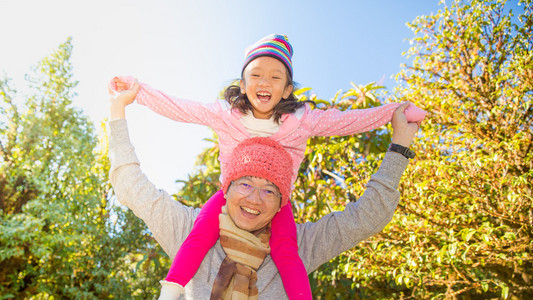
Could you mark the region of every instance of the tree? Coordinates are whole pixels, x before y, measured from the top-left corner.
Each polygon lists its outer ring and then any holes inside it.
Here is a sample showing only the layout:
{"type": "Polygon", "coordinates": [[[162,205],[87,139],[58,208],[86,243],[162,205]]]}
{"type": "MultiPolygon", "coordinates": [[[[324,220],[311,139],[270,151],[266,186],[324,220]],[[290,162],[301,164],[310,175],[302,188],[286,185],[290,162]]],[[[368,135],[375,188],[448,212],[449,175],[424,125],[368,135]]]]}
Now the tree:
{"type": "MultiPolygon", "coordinates": [[[[462,298],[466,299],[507,298],[525,299],[533,297],[533,225],[532,164],[533,74],[532,1],[521,1],[522,9],[517,17],[506,5],[506,1],[456,0],[433,15],[419,17],[409,24],[414,33],[411,49],[406,53],[414,60],[396,76],[398,87],[391,93],[373,85],[356,86],[328,101],[313,98],[318,104],[318,110],[333,106],[340,109],[374,107],[382,102],[410,100],[429,112],[414,147],[418,157],[409,165],[400,187],[402,198],[394,218],[384,231],[331,261],[310,275],[314,298],[318,299],[399,298],[462,298]]],[[[292,196],[297,222],[313,221],[327,213],[340,209],[349,201],[356,201],[369,177],[376,169],[390,140],[387,130],[380,130],[349,137],[312,138],[308,143],[308,149],[292,196]]],[[[205,167],[207,161],[212,165],[216,151],[207,151],[199,158],[199,171],[190,178],[206,183],[213,189],[217,168],[205,167]]],[[[191,195],[196,192],[189,188],[184,190],[191,195]]]]}
{"type": "Polygon", "coordinates": [[[188,176],[188,180],[179,180],[175,181],[183,185],[176,194],[172,195],[174,199],[186,205],[194,207],[202,207],[205,202],[221,188],[221,185],[219,181],[220,173],[220,164],[218,160],[219,150],[216,134],[213,134],[213,138],[205,140],[213,143],[213,147],[205,149],[203,152],[198,155],[194,170],[188,176]]]}
{"type": "Polygon", "coordinates": [[[160,259],[153,259],[158,250],[143,223],[131,213],[115,203],[107,176],[109,168],[107,157],[107,145],[97,139],[94,127],[80,111],[72,106],[72,98],[76,96],[74,89],[77,84],[73,77],[70,59],[72,45],[70,38],[56,50],[37,64],[32,74],[26,77],[32,91],[21,106],[14,102],[16,93],[7,79],[0,81],[1,108],[0,138],[0,294],[2,299],[11,298],[21,299],[26,297],[70,299],[133,298],[146,299],[158,290],[157,279],[163,277],[164,271],[156,267],[160,259]]]}
{"type": "Polygon", "coordinates": [[[533,9],[531,1],[521,1],[524,10],[516,17],[506,6],[506,1],[456,1],[435,15],[419,17],[409,25],[415,34],[408,55],[414,58],[411,66],[407,66],[397,77],[400,83],[397,91],[401,98],[408,99],[426,108],[431,113],[423,128],[423,133],[417,147],[420,160],[411,166],[401,188],[409,198],[402,202],[399,213],[401,219],[391,225],[388,236],[399,243],[391,244],[393,253],[404,253],[392,259],[394,267],[388,269],[397,274],[396,280],[404,289],[403,293],[415,297],[431,297],[436,296],[478,298],[506,297],[530,298],[533,294],[533,229],[532,170],[533,108],[532,104],[533,86],[533,9]]]}

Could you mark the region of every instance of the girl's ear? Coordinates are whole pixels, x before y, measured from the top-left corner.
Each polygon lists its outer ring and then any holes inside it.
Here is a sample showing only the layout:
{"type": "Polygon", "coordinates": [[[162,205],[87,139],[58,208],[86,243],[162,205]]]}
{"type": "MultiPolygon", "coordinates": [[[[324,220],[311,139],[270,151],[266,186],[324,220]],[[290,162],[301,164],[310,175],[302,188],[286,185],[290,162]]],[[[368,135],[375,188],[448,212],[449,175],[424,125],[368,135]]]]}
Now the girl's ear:
{"type": "Polygon", "coordinates": [[[293,85],[290,85],[286,86],[284,90],[283,97],[282,97],[283,99],[287,99],[291,94],[293,90],[293,85]]]}
{"type": "Polygon", "coordinates": [[[245,94],[246,93],[246,89],[245,84],[243,78],[242,80],[241,78],[240,83],[241,94],[245,94]]]}

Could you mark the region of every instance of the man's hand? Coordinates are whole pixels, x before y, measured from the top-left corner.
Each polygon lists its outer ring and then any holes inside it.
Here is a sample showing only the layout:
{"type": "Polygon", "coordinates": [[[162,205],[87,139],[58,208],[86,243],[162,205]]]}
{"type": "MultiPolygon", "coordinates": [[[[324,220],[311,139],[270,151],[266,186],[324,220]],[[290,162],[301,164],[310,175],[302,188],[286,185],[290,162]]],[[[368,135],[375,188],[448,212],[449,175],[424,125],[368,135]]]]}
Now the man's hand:
{"type": "Polygon", "coordinates": [[[409,102],[406,102],[399,106],[393,114],[392,121],[391,121],[393,129],[392,143],[398,144],[405,147],[409,147],[413,140],[415,135],[419,128],[420,124],[414,123],[408,123],[406,117],[404,113],[405,109],[409,106],[409,102]]]}
{"type": "MultiPolygon", "coordinates": [[[[136,80],[134,84],[131,88],[123,89],[120,93],[116,94],[111,89],[109,92],[111,96],[110,101],[111,105],[110,118],[111,120],[118,119],[125,119],[125,107],[133,102],[138,92],[140,87],[139,83],[136,80]]],[[[118,83],[117,86],[118,89],[118,83]]]]}

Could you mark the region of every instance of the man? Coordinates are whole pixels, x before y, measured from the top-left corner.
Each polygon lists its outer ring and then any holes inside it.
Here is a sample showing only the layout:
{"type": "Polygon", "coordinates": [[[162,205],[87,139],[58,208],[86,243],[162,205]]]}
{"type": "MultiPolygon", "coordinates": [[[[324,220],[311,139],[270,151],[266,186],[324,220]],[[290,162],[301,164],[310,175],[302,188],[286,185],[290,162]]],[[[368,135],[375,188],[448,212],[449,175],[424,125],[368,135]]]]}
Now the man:
{"type": "MultiPolygon", "coordinates": [[[[290,183],[290,176],[280,176],[287,168],[290,173],[291,163],[286,160],[288,156],[283,148],[267,138],[254,138],[241,143],[232,154],[232,171],[223,181],[226,203],[220,218],[220,239],[207,254],[193,279],[187,285],[184,292],[185,299],[228,299],[242,296],[246,298],[287,299],[283,285],[276,267],[268,253],[269,224],[287,195],[287,187],[290,183]]],[[[328,214],[315,223],[297,224],[299,253],[308,273],[381,230],[390,222],[399,199],[398,184],[408,162],[407,150],[418,128],[418,124],[406,122],[404,113],[407,103],[398,108],[392,119],[393,134],[391,151],[387,152],[379,169],[371,178],[364,193],[356,203],[349,203],[343,212],[328,214]]],[[[165,192],[156,188],[141,171],[132,145],[129,139],[125,115],[125,107],[133,102],[135,91],[126,91],[111,99],[111,120],[109,124],[109,154],[111,162],[110,178],[118,199],[145,222],[162,248],[170,257],[174,257],[179,247],[191,230],[199,210],[185,206],[174,200],[165,192]]],[[[162,298],[170,294],[183,292],[176,287],[163,282],[162,298]]]]}

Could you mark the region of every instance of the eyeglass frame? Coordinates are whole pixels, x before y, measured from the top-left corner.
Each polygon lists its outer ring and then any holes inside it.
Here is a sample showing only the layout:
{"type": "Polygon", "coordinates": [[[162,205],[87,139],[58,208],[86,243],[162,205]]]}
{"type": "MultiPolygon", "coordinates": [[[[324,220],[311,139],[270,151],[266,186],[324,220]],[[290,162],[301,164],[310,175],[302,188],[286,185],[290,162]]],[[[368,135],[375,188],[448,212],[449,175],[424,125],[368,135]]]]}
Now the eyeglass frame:
{"type": "Polygon", "coordinates": [[[257,190],[259,191],[259,197],[262,201],[269,202],[273,202],[281,200],[282,196],[278,191],[275,191],[263,188],[260,188],[249,183],[243,182],[237,182],[243,178],[241,178],[236,180],[231,181],[230,188],[235,182],[235,190],[240,194],[246,197],[250,196],[252,194],[257,190]],[[263,197],[261,191],[270,192],[272,192],[275,197],[276,195],[276,199],[268,200],[270,199],[264,199],[264,195],[263,197]],[[247,193],[242,191],[242,189],[240,189],[241,184],[245,184],[251,187],[251,191],[247,193]]]}

